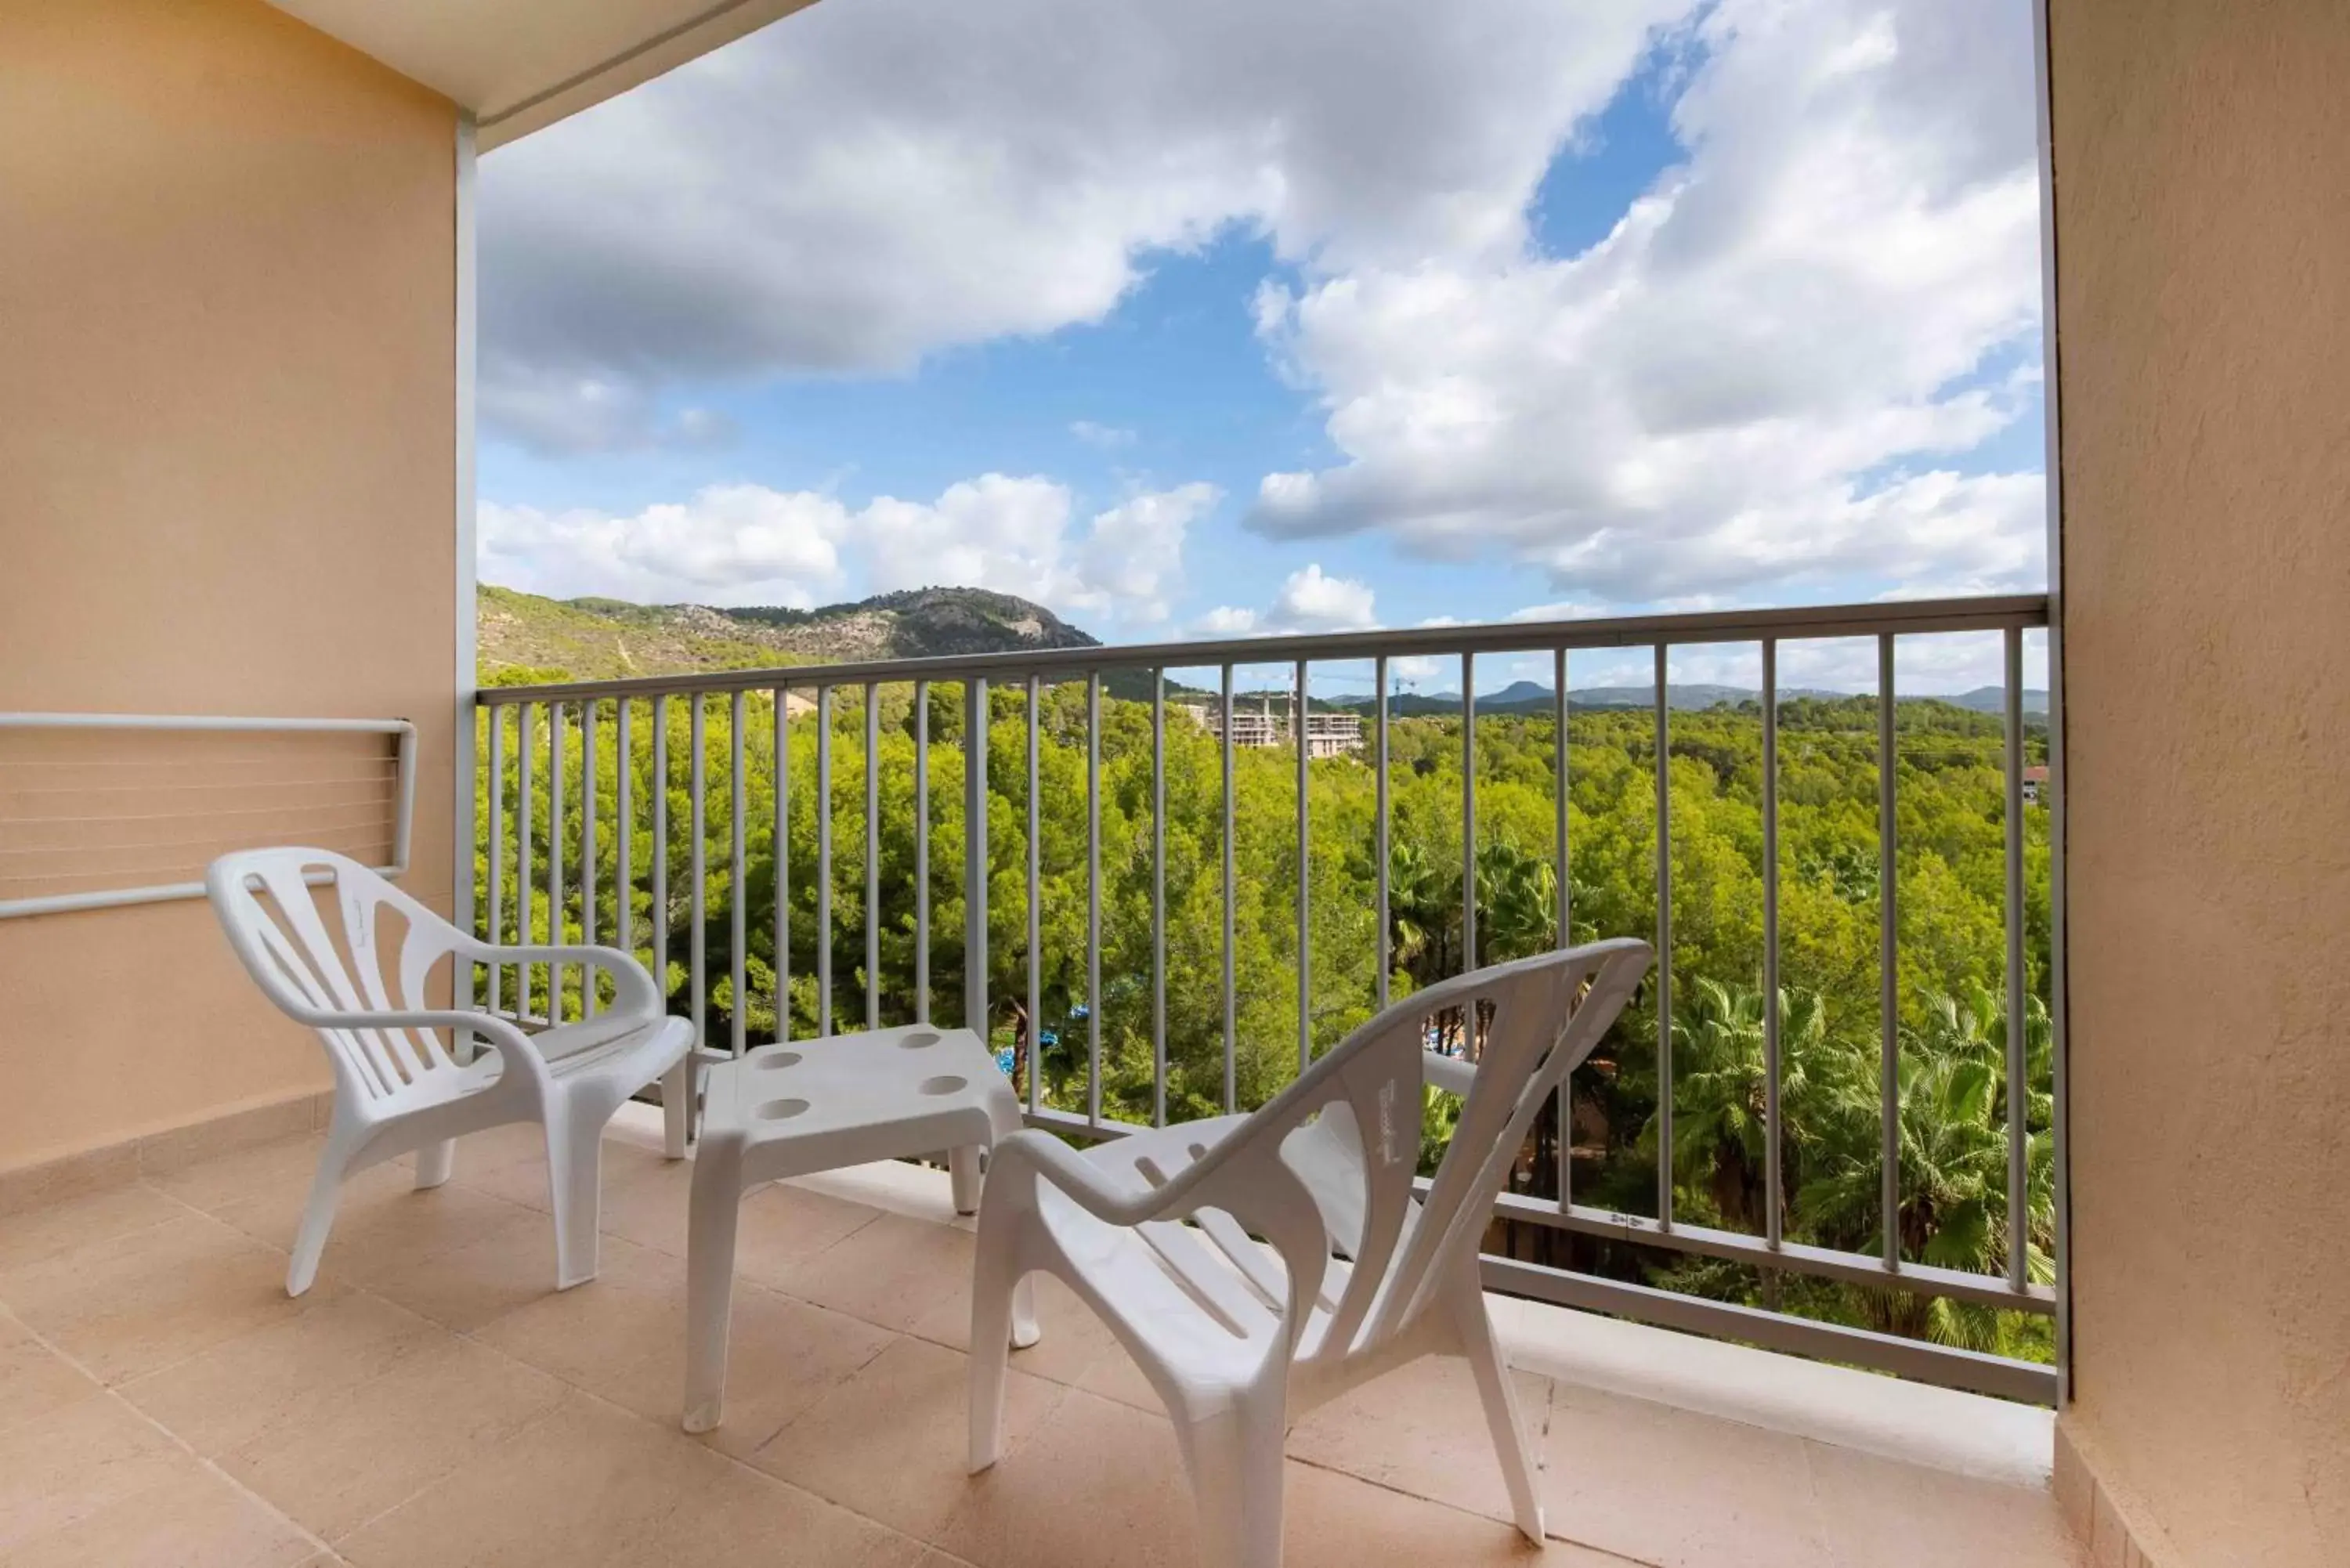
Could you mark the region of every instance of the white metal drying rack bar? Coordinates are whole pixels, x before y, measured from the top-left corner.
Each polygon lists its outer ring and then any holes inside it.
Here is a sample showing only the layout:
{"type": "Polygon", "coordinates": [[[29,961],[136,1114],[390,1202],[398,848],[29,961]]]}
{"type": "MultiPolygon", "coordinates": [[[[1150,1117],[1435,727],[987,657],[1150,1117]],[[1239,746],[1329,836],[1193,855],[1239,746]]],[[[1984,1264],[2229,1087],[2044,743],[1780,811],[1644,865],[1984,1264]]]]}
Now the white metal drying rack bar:
{"type": "MultiPolygon", "coordinates": [[[[17,712],[0,712],[0,732],[28,729],[151,732],[364,732],[394,736],[398,743],[397,792],[391,861],[373,868],[396,878],[408,869],[415,783],[415,729],[405,720],[17,712]]],[[[195,880],[0,900],[0,919],[163,901],[203,896],[204,883],[195,880]]]]}

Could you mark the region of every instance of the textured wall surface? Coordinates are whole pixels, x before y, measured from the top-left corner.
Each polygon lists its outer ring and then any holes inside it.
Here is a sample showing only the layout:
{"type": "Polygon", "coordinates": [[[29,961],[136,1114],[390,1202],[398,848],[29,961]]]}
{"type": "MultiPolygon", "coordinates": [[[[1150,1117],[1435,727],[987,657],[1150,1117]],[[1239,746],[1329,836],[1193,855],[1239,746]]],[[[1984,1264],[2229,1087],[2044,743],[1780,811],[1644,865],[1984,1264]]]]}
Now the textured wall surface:
{"type": "Polygon", "coordinates": [[[2157,1522],[2164,1562],[2292,1568],[2350,1562],[2350,5],[2340,0],[2051,0],[2064,516],[2074,1405],[2064,1418],[2125,1513],[2157,1522]]]}
{"type": "MultiPolygon", "coordinates": [[[[34,0],[0,8],[0,710],[410,717],[421,732],[412,888],[445,908],[449,888],[454,642],[454,112],[451,106],[256,0],[34,0]]],[[[328,1072],[316,1042],[260,1002],[199,901],[0,921],[0,1170],[324,1087],[328,1072]]]]}

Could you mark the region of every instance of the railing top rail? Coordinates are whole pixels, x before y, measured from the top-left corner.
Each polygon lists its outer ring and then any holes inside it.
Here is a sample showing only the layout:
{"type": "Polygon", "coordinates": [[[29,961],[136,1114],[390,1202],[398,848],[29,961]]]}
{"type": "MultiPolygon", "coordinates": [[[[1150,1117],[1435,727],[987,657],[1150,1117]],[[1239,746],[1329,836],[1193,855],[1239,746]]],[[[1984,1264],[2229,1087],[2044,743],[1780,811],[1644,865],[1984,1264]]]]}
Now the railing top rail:
{"type": "Polygon", "coordinates": [[[1189,669],[1371,659],[1378,657],[1749,642],[1761,640],[2001,630],[2047,625],[2048,603],[2044,593],[1567,620],[1528,621],[1076,648],[1018,649],[982,654],[793,666],[528,686],[484,687],[478,694],[484,707],[529,701],[572,701],[922,680],[1013,679],[1048,673],[1076,675],[1112,670],[1189,669]]]}

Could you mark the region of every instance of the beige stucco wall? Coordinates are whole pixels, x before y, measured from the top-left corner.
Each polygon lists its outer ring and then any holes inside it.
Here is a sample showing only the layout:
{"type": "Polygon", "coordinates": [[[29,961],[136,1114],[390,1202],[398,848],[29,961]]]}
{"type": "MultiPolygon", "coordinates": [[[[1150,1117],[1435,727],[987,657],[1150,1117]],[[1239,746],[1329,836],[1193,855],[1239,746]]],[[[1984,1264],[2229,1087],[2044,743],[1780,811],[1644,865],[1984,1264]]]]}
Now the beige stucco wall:
{"type": "Polygon", "coordinates": [[[2123,1511],[2152,1522],[2158,1561],[2287,1568],[2350,1563],[2350,6],[2340,0],[2052,0],[2050,30],[2062,397],[2075,1403],[2064,1419],[2123,1511]]]}
{"type": "MultiPolygon", "coordinates": [[[[454,112],[451,105],[255,0],[13,0],[0,6],[0,709],[410,717],[421,728],[412,887],[445,909],[449,895],[454,633],[454,112]]],[[[317,1044],[259,1002],[198,901],[0,921],[0,1170],[327,1086],[317,1044]]]]}

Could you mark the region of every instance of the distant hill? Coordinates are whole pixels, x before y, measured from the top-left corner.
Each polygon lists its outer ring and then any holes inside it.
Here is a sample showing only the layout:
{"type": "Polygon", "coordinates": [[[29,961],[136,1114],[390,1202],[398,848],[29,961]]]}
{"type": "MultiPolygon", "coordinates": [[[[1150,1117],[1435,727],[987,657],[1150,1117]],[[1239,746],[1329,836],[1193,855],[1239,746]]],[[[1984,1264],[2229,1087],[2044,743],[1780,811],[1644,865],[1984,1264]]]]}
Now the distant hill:
{"type": "MultiPolygon", "coordinates": [[[[803,664],[951,656],[1039,649],[1080,649],[1101,646],[1098,639],[1028,599],[983,589],[940,587],[907,590],[814,609],[640,605],[608,598],[556,600],[485,584],[478,594],[478,657],[484,684],[605,680],[803,664]]],[[[1480,714],[1548,713],[1555,701],[1550,686],[1522,680],[1476,701],[1480,714]]],[[[1667,702],[1674,711],[1697,711],[1759,701],[1759,691],[1723,684],[1669,684],[1667,702]]],[[[1570,707],[1578,710],[1647,709],[1653,703],[1653,687],[1610,686],[1570,689],[1570,707]]],[[[1459,714],[1459,692],[1393,693],[1389,711],[1399,717],[1459,714]]],[[[1151,687],[1147,670],[1116,670],[1103,676],[1105,692],[1129,700],[1147,700],[1151,687]]],[[[2002,712],[2002,689],[1989,686],[1939,700],[1979,713],[2002,712]]],[[[1374,701],[1367,696],[1310,700],[1315,710],[1370,712],[1374,701]]],[[[1236,691],[1236,704],[1286,703],[1285,689],[1236,691]]],[[[1169,699],[1196,701],[1213,695],[1170,678],[1169,699]]],[[[2048,693],[2028,689],[2022,695],[2025,712],[2044,717],[2048,693]]],[[[1789,687],[1782,698],[1839,698],[1847,693],[1789,687]]]]}
{"type": "MultiPolygon", "coordinates": [[[[1554,711],[1554,688],[1523,679],[1492,694],[1480,693],[1475,703],[1479,714],[1545,713],[1554,711]]],[[[1760,690],[1706,683],[1667,684],[1667,705],[1672,711],[1700,711],[1760,701],[1760,690]]],[[[1654,702],[1653,686],[1608,686],[1569,689],[1569,708],[1578,711],[1609,711],[1650,708],[1654,702]]],[[[1399,716],[1458,715],[1462,704],[1457,691],[1425,694],[1399,692],[1391,699],[1390,712],[1399,716]]],[[[1982,687],[1963,694],[1918,699],[1940,701],[1979,712],[1996,714],[2003,711],[2003,694],[2000,687],[1982,687]]],[[[1782,688],[1782,701],[1807,698],[1837,700],[1852,693],[1810,688],[1782,688]]],[[[2022,706],[2028,714],[2045,715],[2048,701],[2046,691],[2026,690],[2022,706]]],[[[1374,699],[1365,696],[1342,700],[1341,706],[1367,713],[1375,708],[1374,699]]]]}
{"type": "Polygon", "coordinates": [[[485,585],[477,597],[478,658],[484,683],[599,680],[801,664],[1097,646],[1097,639],[1035,603],[1012,596],[969,588],[918,588],[811,610],[758,607],[724,609],[693,605],[644,606],[606,598],[556,600],[485,585]]]}
{"type": "MultiPolygon", "coordinates": [[[[1977,711],[1998,714],[2004,711],[2004,691],[2001,687],[1986,686],[1943,699],[1954,705],[1977,711]]],[[[2022,693],[2022,707],[2025,713],[2045,715],[2049,706],[2049,694],[2046,691],[2025,688],[2022,693]]]]}

